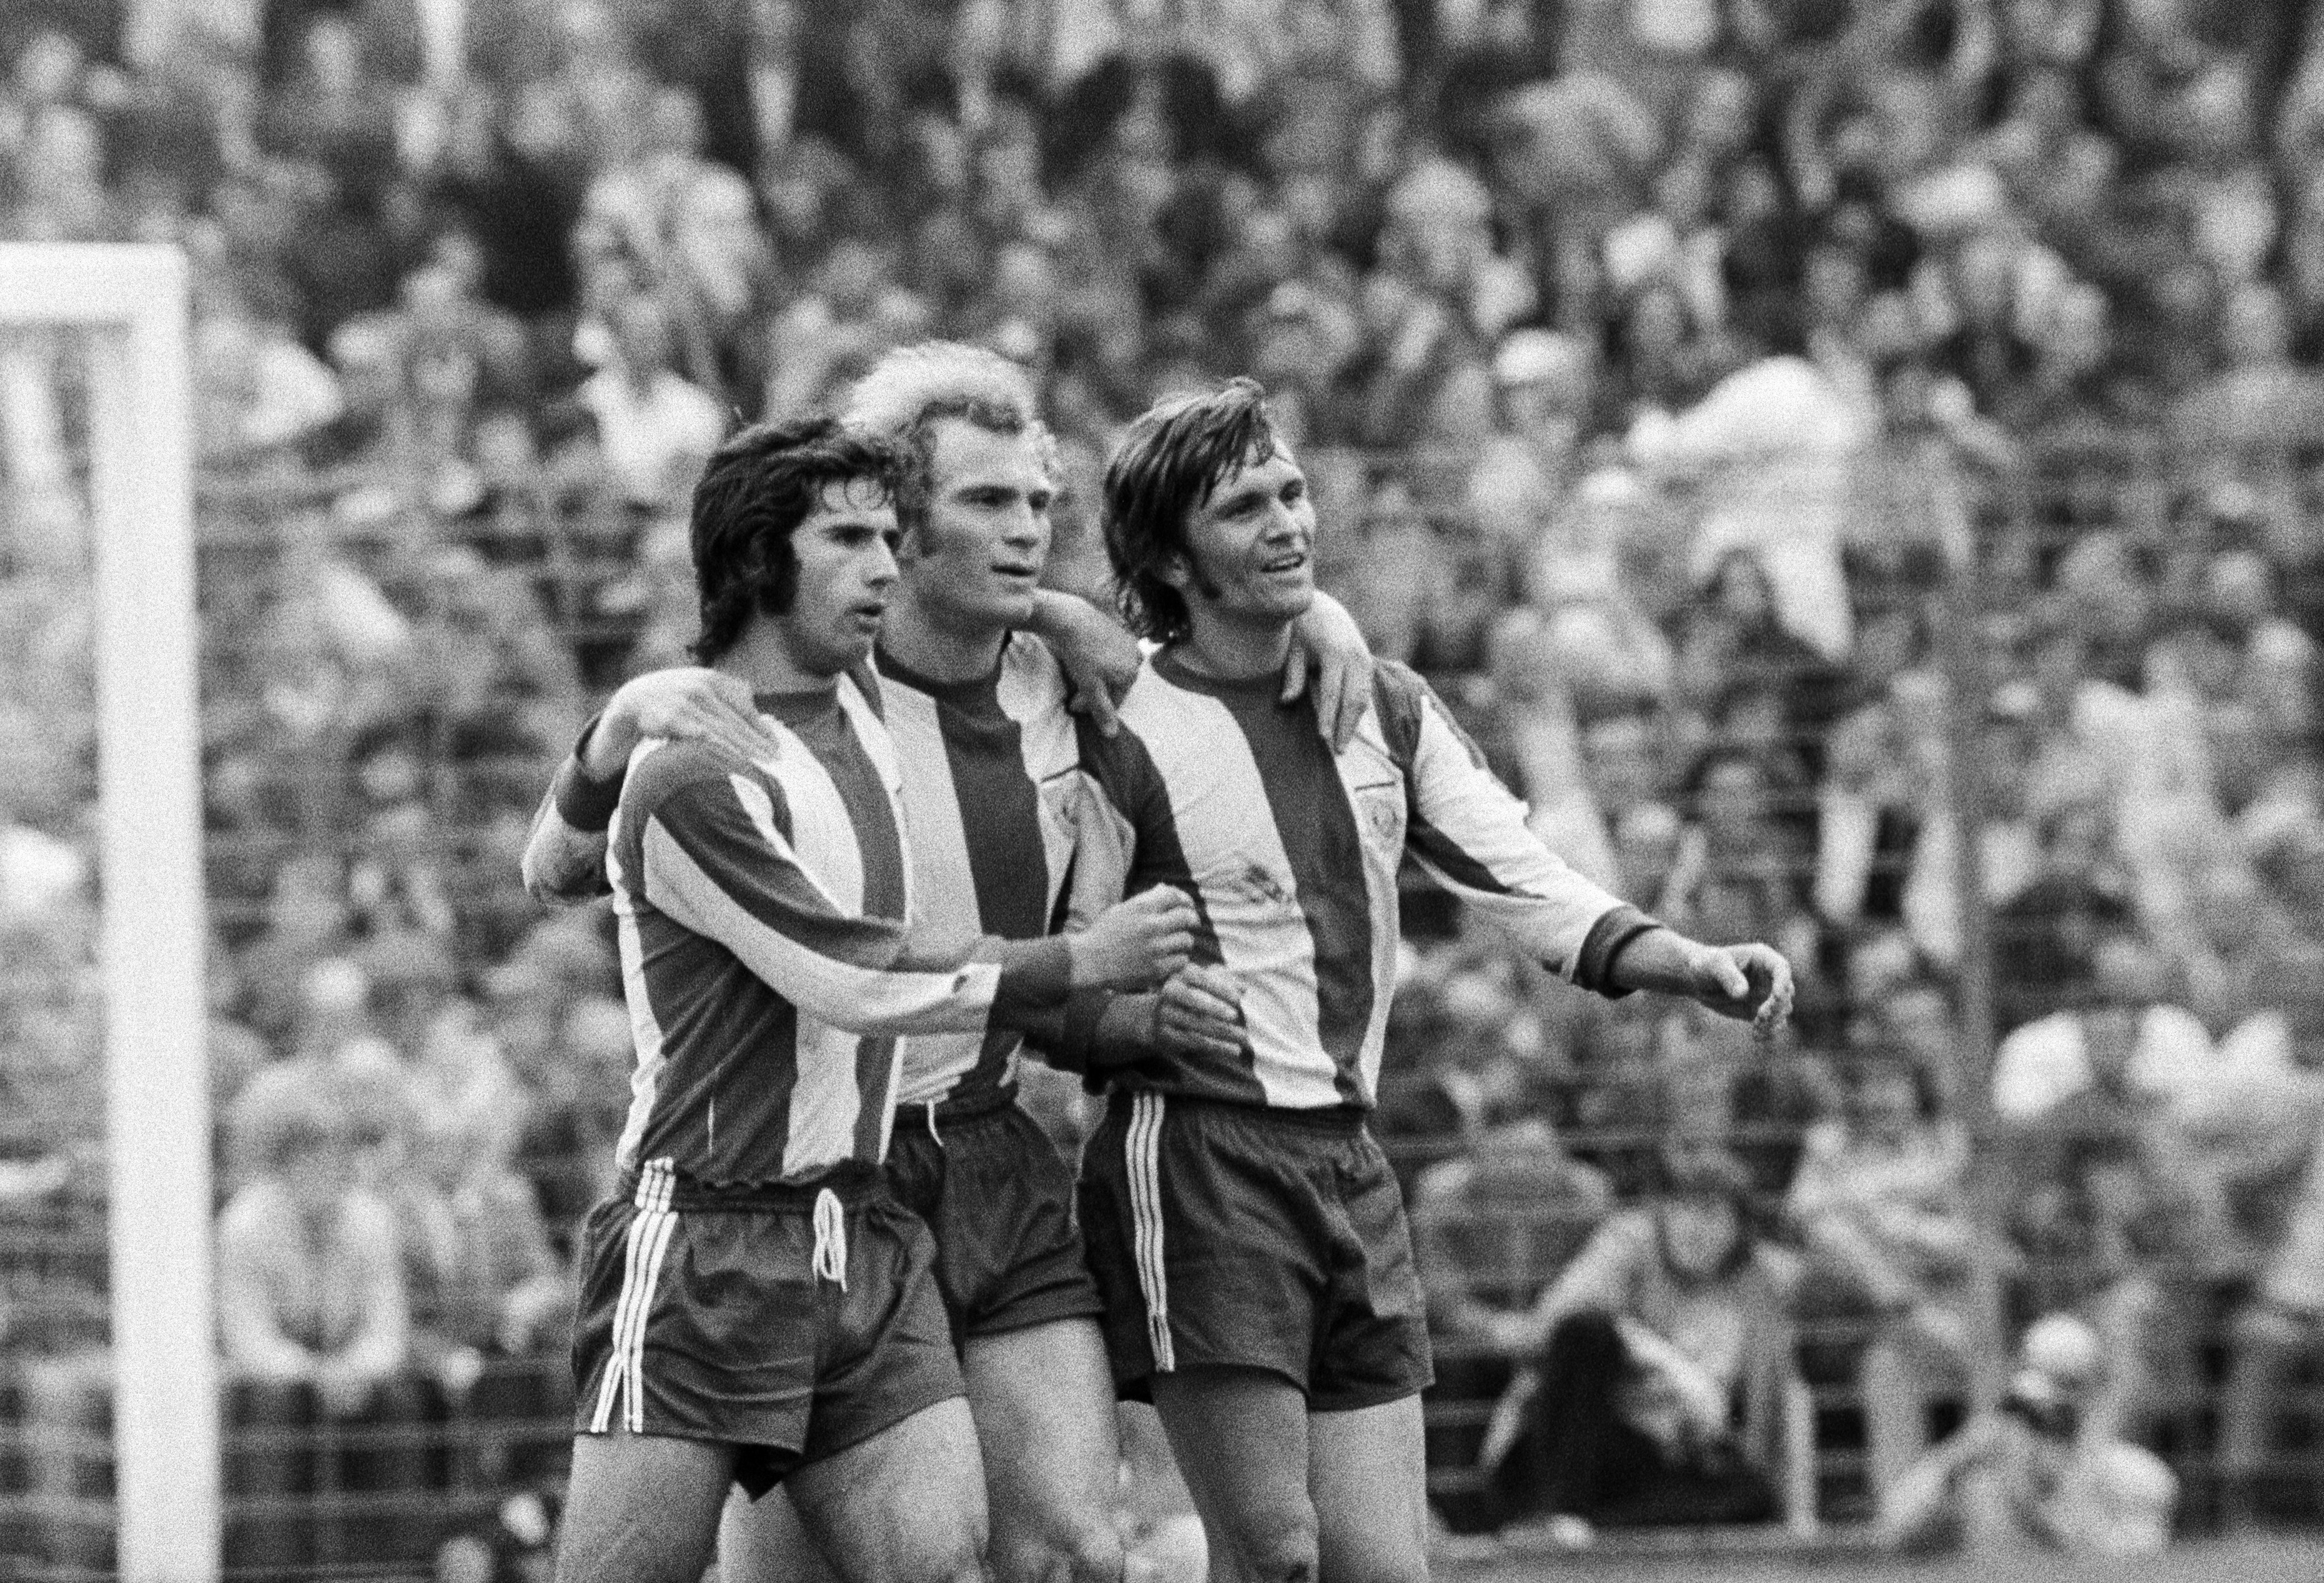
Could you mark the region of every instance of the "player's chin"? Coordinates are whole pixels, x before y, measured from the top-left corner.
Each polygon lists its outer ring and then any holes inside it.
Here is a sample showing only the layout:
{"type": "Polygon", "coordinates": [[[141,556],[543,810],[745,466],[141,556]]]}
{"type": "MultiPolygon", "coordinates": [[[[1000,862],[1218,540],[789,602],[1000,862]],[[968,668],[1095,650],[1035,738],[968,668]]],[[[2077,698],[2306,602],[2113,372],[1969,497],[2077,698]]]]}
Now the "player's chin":
{"type": "Polygon", "coordinates": [[[1306,614],[1313,605],[1316,591],[1312,581],[1277,585],[1266,589],[1262,597],[1264,607],[1270,616],[1287,620],[1296,619],[1306,614]]]}
{"type": "Polygon", "coordinates": [[[1012,579],[995,578],[993,585],[982,592],[982,597],[962,600],[963,608],[956,613],[966,624],[1016,632],[1029,625],[1035,614],[1038,584],[1012,579]]]}
{"type": "Polygon", "coordinates": [[[878,624],[852,620],[847,625],[827,634],[826,652],[818,657],[823,670],[835,676],[866,662],[872,653],[878,633],[878,624]]]}

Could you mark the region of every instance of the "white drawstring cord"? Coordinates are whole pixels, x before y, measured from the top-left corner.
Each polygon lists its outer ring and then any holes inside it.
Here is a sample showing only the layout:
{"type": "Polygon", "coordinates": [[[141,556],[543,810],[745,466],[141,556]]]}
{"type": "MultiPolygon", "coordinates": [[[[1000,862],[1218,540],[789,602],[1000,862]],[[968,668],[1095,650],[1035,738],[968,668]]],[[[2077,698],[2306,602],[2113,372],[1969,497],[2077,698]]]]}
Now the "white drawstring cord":
{"type": "Polygon", "coordinates": [[[819,1190],[814,1204],[813,1221],[815,1235],[812,1266],[818,1278],[837,1282],[843,1291],[846,1290],[847,1241],[843,1207],[837,1195],[829,1187],[819,1190]]]}
{"type": "Polygon", "coordinates": [[[941,1149],[945,1147],[937,1125],[937,1101],[931,1100],[925,1103],[925,1114],[927,1128],[932,1138],[941,1149]]]}

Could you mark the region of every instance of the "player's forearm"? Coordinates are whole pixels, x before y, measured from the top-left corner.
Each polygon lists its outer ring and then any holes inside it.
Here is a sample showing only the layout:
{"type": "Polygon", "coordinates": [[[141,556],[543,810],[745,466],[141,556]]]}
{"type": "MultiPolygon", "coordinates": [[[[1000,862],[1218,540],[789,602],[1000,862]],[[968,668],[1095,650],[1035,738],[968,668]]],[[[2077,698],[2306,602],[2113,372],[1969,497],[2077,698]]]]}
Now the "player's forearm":
{"type": "Polygon", "coordinates": [[[604,862],[608,839],[603,827],[594,830],[577,828],[558,810],[553,792],[537,813],[520,865],[525,891],[536,901],[549,905],[569,905],[595,899],[608,893],[604,862]]]}
{"type": "Polygon", "coordinates": [[[1102,990],[1076,989],[1057,1006],[1028,1009],[1007,1022],[1025,1035],[1028,1046],[1047,1066],[1081,1077],[1096,1068],[1144,1053],[1144,1042],[1152,1025],[1156,995],[1121,995],[1102,990]]]}
{"type": "Polygon", "coordinates": [[[1025,1023],[1065,1014],[1074,986],[1074,958],[1062,938],[1015,940],[989,937],[980,940],[973,951],[973,959],[992,963],[1001,969],[990,1015],[993,1024],[1025,1031],[1025,1023]]]}
{"type": "Polygon", "coordinates": [[[1640,991],[1677,995],[1692,995],[1700,980],[1696,963],[1709,949],[1656,922],[1632,934],[1612,950],[1606,969],[1606,985],[1616,992],[1640,991]]]}
{"type": "Polygon", "coordinates": [[[737,951],[762,980],[809,1015],[829,1025],[868,1037],[982,1031],[991,1024],[1012,1028],[1065,1004],[1072,985],[1070,961],[1060,940],[985,940],[968,952],[915,953],[908,945],[893,967],[884,970],[853,967],[844,962],[804,960],[790,952],[737,951]]]}
{"type": "Polygon", "coordinates": [[[586,725],[572,753],[562,762],[537,814],[520,865],[525,887],[533,899],[553,905],[588,900],[605,894],[604,858],[608,829],[621,797],[630,749],[613,752],[621,733],[601,716],[586,725]]]}

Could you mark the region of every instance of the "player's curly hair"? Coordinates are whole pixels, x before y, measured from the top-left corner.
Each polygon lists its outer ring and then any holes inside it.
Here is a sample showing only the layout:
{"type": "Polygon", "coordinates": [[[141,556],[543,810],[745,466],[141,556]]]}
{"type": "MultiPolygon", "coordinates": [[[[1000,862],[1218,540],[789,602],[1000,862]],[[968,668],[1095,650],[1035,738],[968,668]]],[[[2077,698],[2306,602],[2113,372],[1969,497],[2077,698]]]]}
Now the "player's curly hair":
{"type": "Polygon", "coordinates": [[[690,534],[699,602],[700,634],[689,650],[701,663],[712,663],[734,646],[754,614],[781,615],[796,597],[798,565],[790,536],[816,507],[826,486],[862,481],[892,498],[899,468],[897,447],[884,437],[860,431],[828,415],[747,427],[725,441],[708,460],[692,495],[690,534]]]}
{"type": "Polygon", "coordinates": [[[897,348],[884,355],[853,386],[844,418],[852,426],[889,438],[900,448],[900,469],[894,500],[900,527],[908,536],[926,523],[934,495],[934,428],[942,420],[958,418],[993,433],[1012,436],[1029,432],[1035,437],[1044,473],[1055,483],[1062,470],[1055,439],[1040,419],[1033,383],[1021,366],[989,348],[936,339],[897,348]]]}
{"type": "Polygon", "coordinates": [[[1258,382],[1242,376],[1213,392],[1167,398],[1135,420],[1107,465],[1102,488],[1102,525],[1122,616],[1135,633],[1160,643],[1178,642],[1189,634],[1192,618],[1184,597],[1164,577],[1172,562],[1187,555],[1187,522],[1231,473],[1268,460],[1277,449],[1263,388],[1258,382]]]}

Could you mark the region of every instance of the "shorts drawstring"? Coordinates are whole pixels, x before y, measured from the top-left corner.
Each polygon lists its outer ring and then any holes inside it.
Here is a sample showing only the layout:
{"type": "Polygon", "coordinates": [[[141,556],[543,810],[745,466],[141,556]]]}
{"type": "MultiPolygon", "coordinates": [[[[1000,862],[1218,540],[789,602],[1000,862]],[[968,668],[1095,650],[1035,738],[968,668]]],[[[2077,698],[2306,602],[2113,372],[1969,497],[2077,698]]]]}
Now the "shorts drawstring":
{"type": "Polygon", "coordinates": [[[836,1193],[825,1187],[816,1194],[813,1212],[815,1240],[811,1264],[816,1274],[824,1280],[835,1282],[845,1291],[848,1253],[844,1208],[836,1193]]]}
{"type": "Polygon", "coordinates": [[[945,1146],[937,1125],[937,1113],[938,1102],[935,1100],[925,1101],[925,1117],[929,1134],[940,1149],[945,1146]]]}

